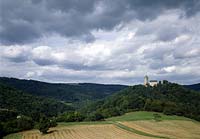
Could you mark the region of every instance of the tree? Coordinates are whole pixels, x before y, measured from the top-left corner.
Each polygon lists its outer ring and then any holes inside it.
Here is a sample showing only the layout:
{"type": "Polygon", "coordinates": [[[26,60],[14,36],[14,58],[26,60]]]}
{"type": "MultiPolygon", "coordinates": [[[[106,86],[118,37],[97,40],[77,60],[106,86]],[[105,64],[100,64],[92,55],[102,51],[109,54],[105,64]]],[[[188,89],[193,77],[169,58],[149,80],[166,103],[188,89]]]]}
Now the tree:
{"type": "Polygon", "coordinates": [[[41,133],[46,134],[51,125],[50,121],[46,116],[42,116],[44,117],[41,117],[39,124],[39,128],[40,132],[43,132],[41,133]]]}
{"type": "Polygon", "coordinates": [[[57,125],[57,123],[55,119],[51,119],[50,122],[50,127],[56,127],[57,125]]]}
{"type": "Polygon", "coordinates": [[[86,119],[86,120],[91,121],[95,121],[102,120],[104,118],[101,113],[97,112],[96,112],[89,114],[86,119]]]}
{"type": "Polygon", "coordinates": [[[19,116],[19,118],[17,120],[17,128],[20,130],[26,130],[34,128],[33,127],[33,122],[32,118],[25,116],[19,116]]]}

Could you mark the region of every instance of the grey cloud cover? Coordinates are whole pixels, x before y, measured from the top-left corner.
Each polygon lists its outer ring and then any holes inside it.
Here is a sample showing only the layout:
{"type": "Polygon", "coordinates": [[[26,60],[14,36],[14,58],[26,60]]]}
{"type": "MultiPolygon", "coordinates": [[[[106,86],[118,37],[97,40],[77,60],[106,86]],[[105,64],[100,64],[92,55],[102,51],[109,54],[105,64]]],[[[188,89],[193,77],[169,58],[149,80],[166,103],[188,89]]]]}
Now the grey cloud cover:
{"type": "MultiPolygon", "coordinates": [[[[0,0],[0,40],[1,44],[11,45],[14,44],[24,44],[32,42],[44,36],[47,36],[53,33],[69,37],[73,39],[81,39],[88,42],[94,41],[94,37],[91,33],[92,30],[101,29],[110,30],[121,23],[125,24],[131,20],[136,19],[143,20],[156,18],[159,15],[164,11],[170,9],[183,9],[187,16],[191,16],[195,14],[199,11],[200,3],[198,0],[122,0],[77,0],[12,0],[0,0]]],[[[160,35],[160,39],[166,40],[166,38],[170,39],[169,37],[174,35],[174,32],[169,33],[164,36],[160,35]]]]}
{"type": "Polygon", "coordinates": [[[200,72],[200,41],[199,37],[200,33],[200,18],[199,5],[200,1],[196,0],[99,0],[0,0],[0,76],[5,76],[39,80],[51,82],[85,82],[108,83],[134,84],[142,82],[144,74],[148,74],[151,78],[158,79],[165,79],[176,82],[187,84],[199,82],[200,72]]]}

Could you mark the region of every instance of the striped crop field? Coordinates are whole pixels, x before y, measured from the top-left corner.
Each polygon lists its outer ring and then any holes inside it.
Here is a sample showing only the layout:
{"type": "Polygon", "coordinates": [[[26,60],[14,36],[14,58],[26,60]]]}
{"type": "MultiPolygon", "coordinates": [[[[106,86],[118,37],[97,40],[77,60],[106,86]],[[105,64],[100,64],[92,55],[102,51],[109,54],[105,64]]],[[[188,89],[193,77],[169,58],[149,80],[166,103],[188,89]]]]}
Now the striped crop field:
{"type": "Polygon", "coordinates": [[[199,122],[186,121],[180,120],[172,120],[168,121],[163,121],[159,122],[151,121],[138,121],[126,122],[122,122],[120,123],[130,128],[150,134],[162,136],[169,138],[176,139],[200,139],[200,126],[199,122]]]}
{"type": "Polygon", "coordinates": [[[136,138],[137,139],[151,139],[151,137],[148,137],[144,136],[129,132],[120,128],[115,125],[109,124],[105,125],[85,125],[69,127],[65,127],[53,128],[51,129],[49,134],[44,135],[40,134],[38,130],[24,132],[22,136],[22,139],[132,139],[136,138]]]}

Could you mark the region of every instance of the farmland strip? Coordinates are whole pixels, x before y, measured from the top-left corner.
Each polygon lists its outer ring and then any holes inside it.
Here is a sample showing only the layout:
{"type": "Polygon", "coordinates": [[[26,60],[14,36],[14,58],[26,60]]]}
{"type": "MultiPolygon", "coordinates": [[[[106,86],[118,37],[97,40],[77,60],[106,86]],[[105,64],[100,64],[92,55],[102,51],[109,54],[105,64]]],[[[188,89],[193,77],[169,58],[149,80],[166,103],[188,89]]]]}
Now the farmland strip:
{"type": "Polygon", "coordinates": [[[169,139],[168,137],[160,136],[151,134],[137,130],[133,128],[128,127],[118,122],[117,122],[113,124],[117,125],[116,126],[120,128],[134,133],[145,136],[158,138],[169,139]]]}

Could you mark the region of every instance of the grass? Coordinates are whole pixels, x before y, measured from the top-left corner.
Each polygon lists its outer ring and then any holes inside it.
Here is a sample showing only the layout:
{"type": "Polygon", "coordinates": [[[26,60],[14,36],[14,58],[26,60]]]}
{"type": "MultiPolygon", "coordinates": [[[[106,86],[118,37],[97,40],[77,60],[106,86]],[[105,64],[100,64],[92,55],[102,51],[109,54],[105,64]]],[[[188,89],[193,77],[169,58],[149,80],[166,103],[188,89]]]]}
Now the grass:
{"type": "Polygon", "coordinates": [[[13,133],[15,134],[11,134],[4,137],[3,139],[22,139],[22,134],[20,133],[13,133]]]}
{"type": "Polygon", "coordinates": [[[136,112],[131,112],[121,116],[118,116],[106,119],[108,121],[130,121],[145,120],[155,120],[154,114],[158,114],[162,117],[160,117],[161,122],[163,120],[191,120],[191,119],[180,116],[174,116],[176,115],[171,116],[165,115],[161,113],[153,112],[140,111],[136,112]]]}
{"type": "Polygon", "coordinates": [[[158,120],[185,120],[189,121],[188,120],[192,121],[191,119],[179,116],[171,116],[165,115],[161,113],[153,112],[140,111],[136,112],[131,112],[121,116],[113,117],[109,118],[104,121],[96,121],[80,122],[60,122],[59,121],[58,126],[65,126],[82,125],[88,125],[105,124],[112,124],[112,121],[130,121],[147,120],[155,120],[154,114],[158,114],[162,117],[158,120]]]}
{"type": "Polygon", "coordinates": [[[111,122],[109,121],[95,121],[89,122],[90,121],[86,122],[60,122],[58,123],[58,127],[63,126],[69,126],[82,125],[92,125],[105,124],[111,124],[111,122]]]}

